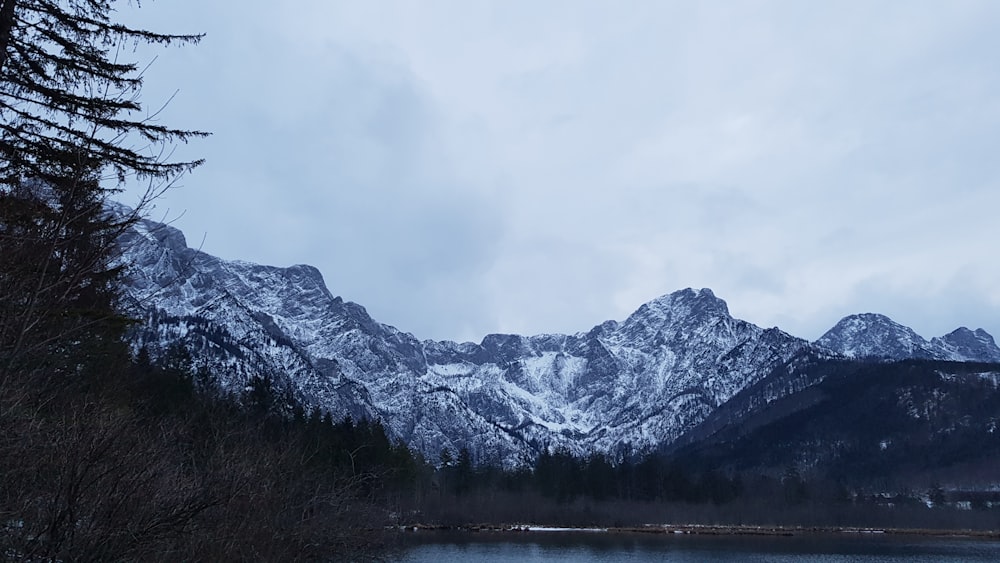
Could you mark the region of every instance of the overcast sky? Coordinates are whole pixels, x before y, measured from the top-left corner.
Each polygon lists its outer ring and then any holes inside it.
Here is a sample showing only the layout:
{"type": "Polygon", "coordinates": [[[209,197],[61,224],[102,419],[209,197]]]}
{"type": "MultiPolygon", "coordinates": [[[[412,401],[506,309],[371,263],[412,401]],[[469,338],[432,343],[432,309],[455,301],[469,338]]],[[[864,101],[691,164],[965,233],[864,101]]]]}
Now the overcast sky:
{"type": "Polygon", "coordinates": [[[122,13],[123,19],[164,32],[206,32],[201,46],[164,49],[148,72],[144,103],[153,108],[180,91],[161,116],[165,124],[210,130],[214,136],[177,149],[177,157],[206,158],[208,162],[160,200],[153,218],[174,217],[192,245],[217,256],[283,266],[304,262],[319,267],[332,293],[364,305],[374,318],[424,338],[478,341],[489,332],[578,332],[610,318],[621,320],[645,301],[684,287],[708,287],[727,301],[734,316],[813,340],[848,313],[881,312],[931,338],[963,325],[1000,335],[1000,58],[1000,3],[993,0],[776,2],[388,1],[159,0],[122,13]]]}

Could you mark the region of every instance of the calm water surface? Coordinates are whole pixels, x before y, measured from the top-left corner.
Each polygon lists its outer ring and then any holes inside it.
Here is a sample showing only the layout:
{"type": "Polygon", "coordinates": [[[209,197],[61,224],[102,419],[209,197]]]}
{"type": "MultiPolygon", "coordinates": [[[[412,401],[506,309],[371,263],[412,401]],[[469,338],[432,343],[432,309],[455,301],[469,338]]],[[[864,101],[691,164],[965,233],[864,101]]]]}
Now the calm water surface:
{"type": "Polygon", "coordinates": [[[1000,542],[972,539],[903,537],[884,535],[834,535],[779,537],[684,536],[658,536],[592,533],[536,532],[520,536],[484,534],[446,534],[430,532],[407,535],[399,561],[406,563],[539,562],[579,562],[583,563],[664,561],[672,562],[736,561],[755,562],[811,562],[824,563],[869,562],[883,563],[890,562],[948,563],[959,562],[1000,562],[1000,542]]]}

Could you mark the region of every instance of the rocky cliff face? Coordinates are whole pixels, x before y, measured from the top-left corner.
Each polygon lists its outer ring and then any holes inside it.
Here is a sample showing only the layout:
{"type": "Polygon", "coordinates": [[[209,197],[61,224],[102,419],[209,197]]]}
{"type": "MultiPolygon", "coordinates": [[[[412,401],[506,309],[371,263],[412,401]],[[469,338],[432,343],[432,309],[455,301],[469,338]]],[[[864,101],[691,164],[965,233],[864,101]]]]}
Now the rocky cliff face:
{"type": "MultiPolygon", "coordinates": [[[[220,390],[239,395],[252,377],[263,376],[307,406],[314,406],[340,416],[380,418],[392,433],[434,461],[443,449],[469,448],[476,460],[518,465],[545,448],[564,447],[575,453],[604,452],[617,457],[671,443],[731,398],[814,345],[775,329],[764,329],[730,316],[726,304],[708,289],[679,291],[648,302],[622,322],[607,321],[586,332],[569,335],[488,335],[479,344],[425,341],[373,320],[361,306],[331,295],[317,269],[302,265],[280,268],[216,258],[188,247],[180,230],[145,220],[123,237],[124,259],[129,266],[127,292],[132,313],[144,321],[134,332],[136,348],[146,347],[154,357],[180,344],[192,354],[195,365],[213,373],[220,390]]],[[[851,356],[918,356],[940,350],[970,359],[1000,355],[989,334],[962,329],[930,343],[883,317],[863,316],[843,321],[816,344],[824,350],[851,356]]]]}

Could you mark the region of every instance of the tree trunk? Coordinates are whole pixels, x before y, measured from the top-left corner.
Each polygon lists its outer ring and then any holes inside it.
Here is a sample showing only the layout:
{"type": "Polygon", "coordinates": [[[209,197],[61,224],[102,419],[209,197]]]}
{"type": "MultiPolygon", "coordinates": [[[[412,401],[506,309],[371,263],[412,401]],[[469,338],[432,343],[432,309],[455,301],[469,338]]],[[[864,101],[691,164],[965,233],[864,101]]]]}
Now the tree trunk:
{"type": "Polygon", "coordinates": [[[3,3],[0,6],[0,72],[4,71],[8,56],[8,49],[11,37],[11,33],[15,22],[15,7],[18,0],[0,0],[3,3]]]}

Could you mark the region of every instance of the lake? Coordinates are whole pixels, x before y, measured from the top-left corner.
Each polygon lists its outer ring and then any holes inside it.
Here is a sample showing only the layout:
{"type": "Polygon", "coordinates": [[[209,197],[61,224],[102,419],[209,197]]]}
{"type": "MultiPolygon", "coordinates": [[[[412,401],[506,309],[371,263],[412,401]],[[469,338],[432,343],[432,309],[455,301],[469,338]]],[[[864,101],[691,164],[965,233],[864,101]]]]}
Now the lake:
{"type": "Polygon", "coordinates": [[[469,563],[481,561],[521,563],[532,562],[577,562],[588,563],[660,561],[671,562],[737,561],[748,562],[810,562],[823,563],[870,562],[882,563],[891,562],[1000,562],[1000,541],[976,539],[903,536],[883,534],[837,534],[799,535],[790,537],[617,534],[594,532],[533,532],[520,534],[417,532],[404,535],[402,550],[398,559],[402,563],[469,563]]]}

